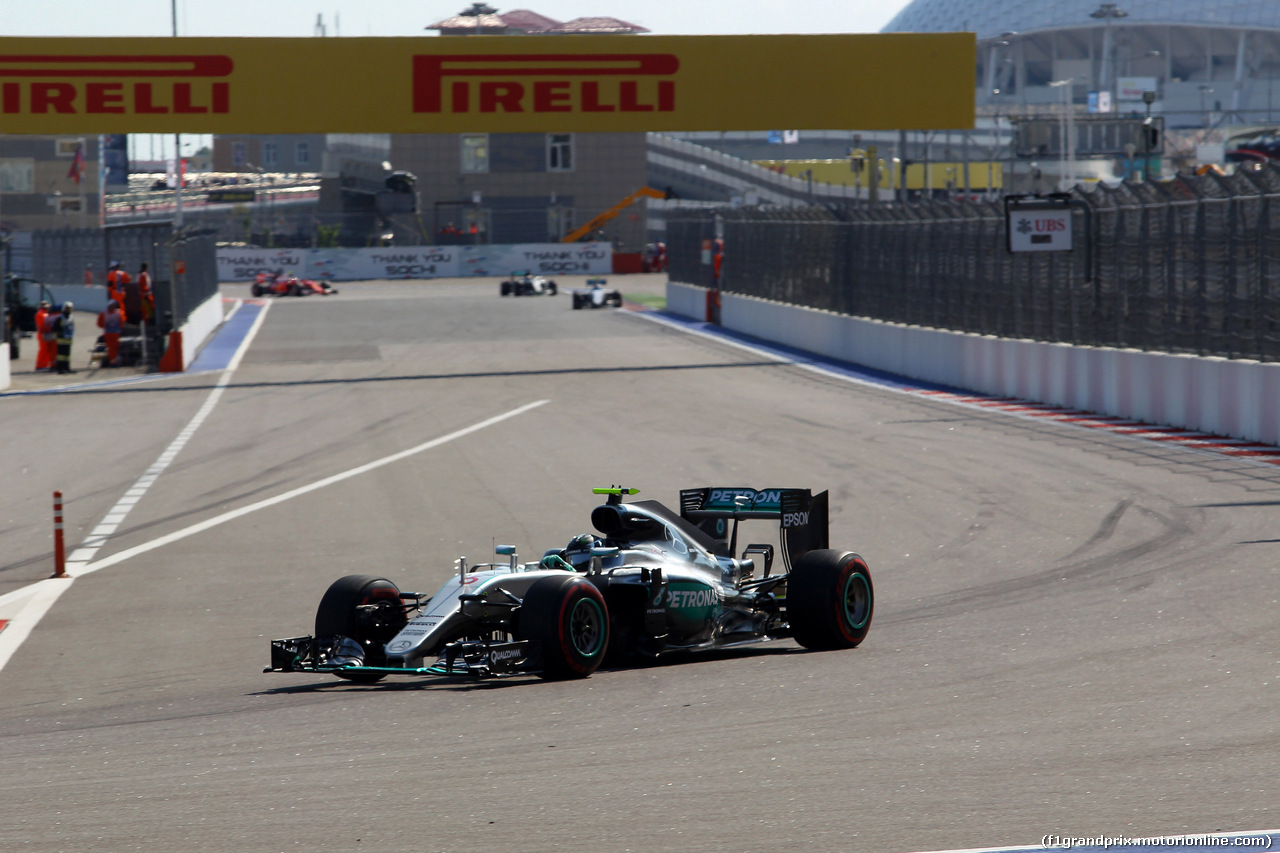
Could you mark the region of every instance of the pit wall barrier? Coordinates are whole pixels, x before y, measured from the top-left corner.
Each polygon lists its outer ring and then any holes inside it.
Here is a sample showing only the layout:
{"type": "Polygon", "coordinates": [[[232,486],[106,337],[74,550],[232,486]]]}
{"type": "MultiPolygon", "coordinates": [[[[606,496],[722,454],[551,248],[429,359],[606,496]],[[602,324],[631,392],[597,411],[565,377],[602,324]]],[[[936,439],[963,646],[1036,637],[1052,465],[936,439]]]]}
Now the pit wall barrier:
{"type": "MultiPolygon", "coordinates": [[[[827,357],[919,380],[992,395],[1010,397],[1271,444],[1280,444],[1280,364],[1061,344],[975,335],[864,319],[721,292],[721,325],[729,330],[827,357]]],[[[670,282],[667,287],[667,311],[698,320],[706,320],[706,288],[670,282]]]]}
{"type": "MultiPolygon", "coordinates": [[[[199,350],[224,320],[221,294],[215,294],[194,310],[175,338],[175,343],[180,337],[181,345],[181,360],[176,369],[182,371],[190,364],[199,350]]],[[[7,347],[5,347],[0,364],[0,391],[8,389],[12,380],[7,347]]],[[[96,338],[98,331],[95,327],[91,332],[96,338]]],[[[81,307],[81,303],[76,301],[77,308],[81,307]]]]}
{"type": "Polygon", "coordinates": [[[282,249],[218,248],[217,253],[219,281],[252,281],[260,274],[273,275],[280,271],[315,280],[348,281],[508,276],[515,271],[527,270],[550,277],[570,274],[609,275],[613,270],[613,246],[606,242],[578,243],[510,244],[333,249],[282,249]]]}
{"type": "Polygon", "coordinates": [[[220,294],[215,294],[191,312],[186,323],[180,329],[182,360],[179,369],[184,370],[191,364],[199,350],[221,324],[224,318],[222,298],[220,294]]]}

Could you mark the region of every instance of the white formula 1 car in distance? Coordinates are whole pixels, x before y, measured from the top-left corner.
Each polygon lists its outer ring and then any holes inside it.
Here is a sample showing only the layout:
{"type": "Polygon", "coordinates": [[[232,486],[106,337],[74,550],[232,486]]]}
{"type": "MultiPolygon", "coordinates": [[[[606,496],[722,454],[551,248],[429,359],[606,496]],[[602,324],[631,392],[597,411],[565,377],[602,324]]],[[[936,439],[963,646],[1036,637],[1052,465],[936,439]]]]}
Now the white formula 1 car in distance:
{"type": "Polygon", "coordinates": [[[576,288],[571,291],[572,299],[572,308],[576,310],[584,308],[621,307],[622,299],[620,292],[615,288],[607,288],[607,279],[601,278],[588,279],[586,288],[576,288]]]}
{"type": "Polygon", "coordinates": [[[500,283],[500,296],[548,295],[555,296],[559,290],[555,281],[527,270],[514,271],[509,278],[500,283]]]}

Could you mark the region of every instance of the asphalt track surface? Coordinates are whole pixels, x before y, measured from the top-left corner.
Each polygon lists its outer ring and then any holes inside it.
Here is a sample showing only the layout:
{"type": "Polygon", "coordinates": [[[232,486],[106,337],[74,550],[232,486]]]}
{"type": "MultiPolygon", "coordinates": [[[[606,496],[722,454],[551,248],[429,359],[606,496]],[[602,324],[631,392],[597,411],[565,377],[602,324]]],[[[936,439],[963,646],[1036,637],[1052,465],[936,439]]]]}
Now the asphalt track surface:
{"type": "Polygon", "coordinates": [[[0,851],[854,851],[915,851],[1039,844],[1040,839],[1250,831],[1280,825],[1277,685],[1280,681],[1280,467],[846,380],[617,311],[571,311],[565,296],[502,300],[488,283],[344,285],[339,296],[274,301],[236,370],[2,400],[0,601],[12,602],[51,571],[49,493],[66,493],[69,551],[83,542],[185,430],[186,440],[93,556],[100,569],[70,580],[0,671],[0,851]],[[873,570],[878,606],[868,640],[856,651],[809,653],[790,643],[595,675],[580,682],[401,680],[368,687],[298,675],[263,675],[270,638],[308,633],[323,589],[344,573],[383,573],[405,588],[431,591],[450,575],[455,557],[487,558],[495,542],[513,544],[529,559],[587,529],[592,487],[617,483],[669,502],[688,485],[800,486],[831,490],[831,543],[861,552],[873,570]],[[187,429],[221,381],[225,386],[194,432],[187,429]]]}

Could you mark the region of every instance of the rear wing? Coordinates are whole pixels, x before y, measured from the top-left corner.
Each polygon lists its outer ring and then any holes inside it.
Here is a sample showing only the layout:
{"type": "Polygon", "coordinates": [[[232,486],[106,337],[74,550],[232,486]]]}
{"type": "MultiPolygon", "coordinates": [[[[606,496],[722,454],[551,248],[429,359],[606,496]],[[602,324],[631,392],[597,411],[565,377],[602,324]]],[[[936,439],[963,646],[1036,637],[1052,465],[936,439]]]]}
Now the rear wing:
{"type": "Polygon", "coordinates": [[[807,489],[775,488],[758,490],[745,487],[706,487],[680,490],[680,515],[717,540],[726,556],[736,556],[737,522],[744,519],[780,520],[780,537],[787,566],[807,551],[828,548],[828,495],[826,491],[814,495],[807,489]]]}

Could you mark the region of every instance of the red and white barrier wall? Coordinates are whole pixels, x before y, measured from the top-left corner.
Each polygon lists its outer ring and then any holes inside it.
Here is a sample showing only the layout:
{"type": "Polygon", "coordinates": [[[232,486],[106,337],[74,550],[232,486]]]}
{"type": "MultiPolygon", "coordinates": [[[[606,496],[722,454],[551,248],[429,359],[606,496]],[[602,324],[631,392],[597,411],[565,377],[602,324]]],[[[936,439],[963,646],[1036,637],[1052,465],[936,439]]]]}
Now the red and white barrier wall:
{"type": "MultiPolygon", "coordinates": [[[[1048,343],[968,334],[863,319],[727,293],[721,293],[721,325],[727,329],[794,348],[928,382],[943,384],[971,391],[1012,397],[1271,444],[1280,444],[1280,364],[1048,343]]],[[[667,289],[667,309],[682,316],[705,320],[706,288],[669,282],[667,289]]]]}

